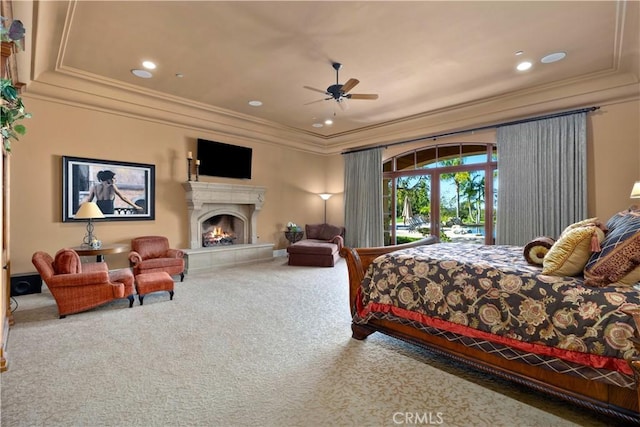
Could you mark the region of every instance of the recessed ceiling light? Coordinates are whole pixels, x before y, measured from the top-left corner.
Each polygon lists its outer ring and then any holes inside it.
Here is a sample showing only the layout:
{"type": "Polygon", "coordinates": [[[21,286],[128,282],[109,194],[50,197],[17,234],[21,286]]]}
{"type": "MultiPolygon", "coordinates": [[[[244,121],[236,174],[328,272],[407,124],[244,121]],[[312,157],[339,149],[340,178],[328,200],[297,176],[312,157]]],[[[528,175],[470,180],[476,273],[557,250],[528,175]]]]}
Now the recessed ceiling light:
{"type": "Polygon", "coordinates": [[[152,70],[156,68],[156,64],[151,61],[143,61],[142,64],[144,68],[152,70]]]}
{"type": "Polygon", "coordinates": [[[559,61],[565,58],[567,53],[563,52],[556,52],[547,55],[542,58],[541,61],[543,63],[551,63],[559,61]]]}
{"type": "Polygon", "coordinates": [[[149,78],[153,77],[152,73],[149,72],[149,71],[137,69],[132,69],[131,72],[136,76],[142,78],[149,78]]]}
{"type": "Polygon", "coordinates": [[[520,51],[516,51],[515,54],[517,56],[519,56],[523,54],[524,53],[521,49],[520,51]]]}
{"type": "Polygon", "coordinates": [[[520,71],[524,71],[528,70],[532,67],[532,63],[527,61],[526,61],[518,64],[516,68],[520,71]]]}
{"type": "Polygon", "coordinates": [[[248,103],[250,106],[257,107],[261,106],[264,104],[260,101],[256,100],[251,100],[253,101],[249,101],[248,103]]]}
{"type": "Polygon", "coordinates": [[[177,73],[176,72],[175,77],[180,78],[184,77],[185,76],[181,73],[177,73]]]}
{"type": "Polygon", "coordinates": [[[322,128],[324,125],[321,123],[315,123],[311,125],[314,127],[317,128],[322,128]]]}
{"type": "Polygon", "coordinates": [[[326,119],[324,122],[325,125],[331,125],[333,124],[333,120],[329,119],[326,119]]]}

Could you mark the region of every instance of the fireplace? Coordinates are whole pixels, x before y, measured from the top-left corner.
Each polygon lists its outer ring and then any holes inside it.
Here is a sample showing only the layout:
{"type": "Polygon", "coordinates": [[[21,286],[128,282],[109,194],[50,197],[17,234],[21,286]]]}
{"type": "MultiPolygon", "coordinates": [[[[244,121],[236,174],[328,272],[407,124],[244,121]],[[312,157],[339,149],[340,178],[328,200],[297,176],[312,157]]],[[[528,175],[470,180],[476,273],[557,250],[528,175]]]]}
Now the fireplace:
{"type": "Polygon", "coordinates": [[[266,190],[262,187],[227,184],[222,184],[195,182],[191,181],[183,184],[186,191],[186,199],[189,212],[190,240],[190,248],[194,249],[204,247],[202,237],[213,226],[219,226],[232,227],[231,231],[236,235],[236,244],[252,244],[257,243],[257,217],[264,202],[266,190]],[[217,225],[218,220],[224,222],[217,225]],[[213,218],[214,224],[210,224],[213,218]]]}
{"type": "Polygon", "coordinates": [[[187,272],[197,270],[211,270],[224,265],[231,265],[273,258],[273,244],[258,244],[257,219],[265,199],[265,187],[228,184],[207,183],[190,181],[183,184],[189,215],[189,236],[190,248],[185,250],[187,261],[187,272]]]}

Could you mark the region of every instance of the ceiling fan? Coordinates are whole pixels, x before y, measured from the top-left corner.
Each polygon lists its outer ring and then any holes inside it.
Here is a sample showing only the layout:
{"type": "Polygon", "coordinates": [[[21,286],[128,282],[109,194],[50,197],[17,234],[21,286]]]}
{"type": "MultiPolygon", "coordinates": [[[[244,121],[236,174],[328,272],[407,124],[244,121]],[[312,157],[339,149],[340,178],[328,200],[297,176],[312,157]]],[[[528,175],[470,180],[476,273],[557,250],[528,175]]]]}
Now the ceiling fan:
{"type": "Polygon", "coordinates": [[[346,99],[367,100],[373,100],[378,99],[378,94],[353,94],[347,93],[359,83],[359,80],[351,78],[343,85],[339,83],[339,71],[342,67],[342,64],[338,63],[331,64],[336,71],[336,84],[329,86],[325,91],[304,85],[304,88],[314,91],[322,93],[329,97],[325,98],[305,104],[306,105],[327,100],[335,100],[342,109],[346,109],[347,107],[346,99]]]}

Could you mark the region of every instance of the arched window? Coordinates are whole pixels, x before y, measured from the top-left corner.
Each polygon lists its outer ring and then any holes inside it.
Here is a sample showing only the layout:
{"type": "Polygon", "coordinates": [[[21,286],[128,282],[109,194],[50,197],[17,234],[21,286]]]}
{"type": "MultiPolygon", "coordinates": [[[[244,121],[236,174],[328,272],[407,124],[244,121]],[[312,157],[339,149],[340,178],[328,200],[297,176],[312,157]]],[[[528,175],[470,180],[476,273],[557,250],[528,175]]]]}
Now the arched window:
{"type": "Polygon", "coordinates": [[[495,144],[464,144],[439,145],[403,153],[383,162],[383,195],[385,238],[385,245],[401,243],[419,238],[426,234],[440,236],[441,241],[464,242],[483,244],[494,244],[494,239],[497,186],[497,153],[495,144]]]}

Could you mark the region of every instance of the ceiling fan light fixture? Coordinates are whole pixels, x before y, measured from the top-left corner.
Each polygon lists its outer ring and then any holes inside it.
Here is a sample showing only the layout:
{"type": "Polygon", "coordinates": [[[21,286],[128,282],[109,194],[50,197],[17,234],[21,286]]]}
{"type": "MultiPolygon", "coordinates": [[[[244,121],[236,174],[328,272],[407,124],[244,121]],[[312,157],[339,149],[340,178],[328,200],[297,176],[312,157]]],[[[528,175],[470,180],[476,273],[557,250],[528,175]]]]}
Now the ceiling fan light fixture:
{"type": "MultiPolygon", "coordinates": [[[[322,93],[328,97],[317,101],[328,100],[334,100],[343,110],[347,108],[347,104],[345,101],[348,99],[373,100],[378,98],[378,94],[352,94],[348,92],[361,82],[357,79],[351,78],[343,84],[339,84],[339,71],[342,67],[342,64],[338,63],[332,63],[333,67],[336,71],[336,83],[331,85],[324,91],[310,86],[304,86],[302,87],[317,92],[322,93]]],[[[313,100],[313,102],[305,104],[306,105],[317,102],[313,100]]]]}
{"type": "Polygon", "coordinates": [[[153,77],[153,74],[150,72],[146,70],[137,69],[133,69],[132,68],[131,73],[137,77],[142,78],[149,78],[153,77]]]}

